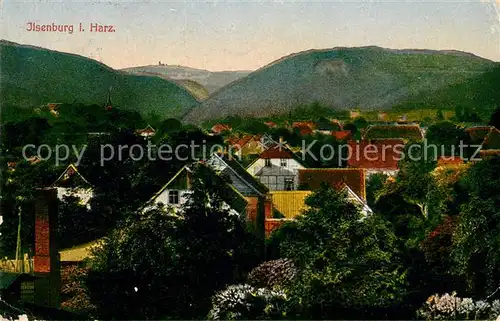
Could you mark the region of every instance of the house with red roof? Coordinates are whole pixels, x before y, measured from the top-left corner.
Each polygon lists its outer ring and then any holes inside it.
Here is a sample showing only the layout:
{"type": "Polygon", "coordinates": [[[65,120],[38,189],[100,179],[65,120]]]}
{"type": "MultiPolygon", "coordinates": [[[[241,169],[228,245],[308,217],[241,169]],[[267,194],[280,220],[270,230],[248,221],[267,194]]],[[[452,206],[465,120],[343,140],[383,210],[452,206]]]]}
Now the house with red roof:
{"type": "Polygon", "coordinates": [[[354,119],[361,116],[361,113],[358,111],[350,111],[349,114],[350,118],[353,119],[354,119]]]}
{"type": "Polygon", "coordinates": [[[482,150],[500,150],[500,132],[497,128],[493,127],[485,137],[482,143],[482,150]]]}
{"type": "Polygon", "coordinates": [[[297,122],[293,122],[291,126],[292,131],[294,131],[298,132],[301,136],[312,135],[317,128],[317,126],[315,122],[311,121],[301,121],[297,122]]]}
{"type": "Polygon", "coordinates": [[[331,134],[337,141],[344,141],[350,139],[352,135],[352,132],[348,130],[341,130],[339,131],[332,131],[331,134]]]}
{"type": "Polygon", "coordinates": [[[240,156],[245,156],[255,154],[260,154],[271,146],[273,146],[278,143],[272,139],[272,137],[267,134],[260,135],[235,135],[230,137],[226,139],[226,143],[231,151],[240,156]]]}
{"type": "Polygon", "coordinates": [[[291,127],[294,128],[302,128],[306,127],[312,129],[312,130],[316,129],[317,126],[315,122],[313,121],[296,121],[298,122],[293,122],[291,127]]]}
{"type": "Polygon", "coordinates": [[[232,127],[230,125],[226,124],[215,124],[215,125],[211,127],[211,132],[214,134],[220,134],[223,132],[227,131],[231,131],[232,129],[232,127]]]}
{"type": "Polygon", "coordinates": [[[264,148],[261,143],[260,145],[260,141],[261,135],[245,135],[241,136],[233,136],[227,139],[226,141],[231,151],[236,153],[240,156],[245,156],[253,154],[258,154],[264,150],[264,148]]]}
{"type": "Polygon", "coordinates": [[[376,173],[381,173],[390,176],[395,176],[399,170],[398,163],[401,158],[405,143],[403,139],[382,139],[380,140],[371,140],[349,141],[350,153],[347,163],[348,168],[357,168],[366,170],[367,178],[376,173]]]}
{"type": "Polygon", "coordinates": [[[270,128],[277,128],[277,124],[275,122],[271,121],[266,121],[268,122],[264,122],[265,125],[270,128]]]}
{"type": "Polygon", "coordinates": [[[280,139],[280,143],[276,144],[259,154],[259,157],[247,167],[247,172],[258,179],[263,184],[268,187],[270,191],[296,190],[298,185],[298,170],[305,168],[300,159],[289,149],[285,145],[282,139],[280,139]]]}
{"type": "Polygon", "coordinates": [[[381,121],[387,121],[388,117],[388,113],[386,112],[379,112],[378,115],[378,120],[381,121]]]}
{"type": "Polygon", "coordinates": [[[500,157],[500,150],[482,150],[480,151],[479,152],[479,156],[476,156],[476,158],[480,158],[482,160],[490,159],[494,157],[500,157]]]}
{"type": "Polygon", "coordinates": [[[61,103],[48,103],[47,106],[49,110],[50,113],[55,116],[58,116],[60,107],[63,104],[61,103]]]}
{"type": "Polygon", "coordinates": [[[469,127],[465,129],[466,133],[468,134],[470,138],[473,143],[482,143],[486,137],[492,130],[497,129],[493,126],[472,126],[474,127],[469,127]]]}
{"type": "Polygon", "coordinates": [[[344,168],[330,168],[326,169],[299,169],[299,189],[313,191],[320,188],[322,184],[326,184],[331,187],[339,191],[346,192],[349,200],[359,206],[363,214],[367,215],[373,213],[373,212],[366,202],[366,173],[364,169],[344,168]]]}
{"type": "Polygon", "coordinates": [[[148,138],[153,136],[157,133],[156,132],[152,126],[149,125],[143,129],[136,130],[136,135],[143,136],[141,137],[148,138]]]}
{"type": "Polygon", "coordinates": [[[475,159],[471,160],[488,159],[500,154],[500,130],[493,126],[473,126],[465,129],[470,138],[472,144],[481,145],[481,149],[477,155],[475,155],[475,159]]]}

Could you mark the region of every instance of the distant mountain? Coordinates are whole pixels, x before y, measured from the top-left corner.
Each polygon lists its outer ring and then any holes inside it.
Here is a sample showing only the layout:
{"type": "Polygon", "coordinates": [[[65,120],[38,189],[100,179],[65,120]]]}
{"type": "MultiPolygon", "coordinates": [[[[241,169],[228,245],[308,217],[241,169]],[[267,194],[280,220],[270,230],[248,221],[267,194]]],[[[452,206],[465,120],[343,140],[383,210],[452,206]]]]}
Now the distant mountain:
{"type": "MultiPolygon", "coordinates": [[[[471,54],[457,51],[407,50],[394,50],[370,46],[355,48],[339,48],[320,50],[311,50],[284,57],[223,88],[212,95],[197,108],[192,110],[184,119],[190,122],[200,122],[230,115],[251,116],[262,116],[285,113],[301,105],[308,105],[316,102],[328,108],[339,110],[357,108],[366,110],[389,109],[395,107],[420,108],[427,103],[437,103],[450,105],[474,102],[480,104],[486,99],[489,105],[494,98],[490,89],[483,90],[482,98],[474,97],[473,92],[478,83],[484,83],[481,77],[488,75],[489,79],[495,79],[496,83],[488,84],[488,88],[500,88],[498,77],[492,76],[500,64],[471,54]],[[458,85],[469,94],[459,94],[453,88],[458,85]],[[440,98],[433,99],[436,94],[440,98]]],[[[440,106],[427,106],[427,108],[440,108],[440,106]]],[[[490,105],[485,106],[477,105],[486,108],[494,108],[490,105]]]]}
{"type": "Polygon", "coordinates": [[[216,91],[232,82],[249,75],[251,71],[219,71],[215,72],[187,67],[174,65],[149,65],[147,66],[134,67],[122,69],[123,71],[136,74],[145,73],[149,73],[165,75],[170,79],[177,80],[189,80],[197,82],[207,89],[210,94],[216,91]]]}
{"type": "Polygon", "coordinates": [[[132,74],[136,75],[151,76],[159,77],[176,83],[183,87],[199,101],[202,101],[208,98],[209,94],[208,90],[200,84],[195,81],[187,79],[172,79],[164,74],[149,72],[133,72],[132,74]]]}
{"type": "Polygon", "coordinates": [[[180,117],[198,104],[197,100],[179,84],[154,76],[141,76],[117,71],[99,62],[81,56],[0,40],[0,61],[1,73],[0,84],[2,105],[13,106],[17,108],[30,108],[49,103],[64,103],[103,104],[107,101],[109,88],[111,88],[111,100],[114,106],[125,109],[137,111],[145,115],[153,112],[163,117],[180,117]]]}

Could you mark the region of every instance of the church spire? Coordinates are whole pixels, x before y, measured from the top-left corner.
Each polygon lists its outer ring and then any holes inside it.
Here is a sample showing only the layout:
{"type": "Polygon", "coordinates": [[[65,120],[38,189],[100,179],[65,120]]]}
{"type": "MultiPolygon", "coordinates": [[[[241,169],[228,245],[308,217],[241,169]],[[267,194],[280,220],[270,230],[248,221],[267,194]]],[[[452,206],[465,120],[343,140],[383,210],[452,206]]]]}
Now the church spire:
{"type": "Polygon", "coordinates": [[[106,110],[111,110],[112,108],[111,95],[111,91],[112,87],[110,85],[108,92],[108,97],[105,107],[106,110]]]}

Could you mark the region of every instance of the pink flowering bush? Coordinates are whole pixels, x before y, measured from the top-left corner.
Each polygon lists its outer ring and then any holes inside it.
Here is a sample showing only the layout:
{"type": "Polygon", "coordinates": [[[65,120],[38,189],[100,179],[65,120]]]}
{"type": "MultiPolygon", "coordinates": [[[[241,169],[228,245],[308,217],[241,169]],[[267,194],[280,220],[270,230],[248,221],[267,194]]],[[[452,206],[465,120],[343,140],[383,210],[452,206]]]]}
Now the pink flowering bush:
{"type": "Polygon", "coordinates": [[[447,320],[451,319],[468,320],[496,320],[500,315],[500,301],[496,300],[491,303],[483,300],[474,301],[474,299],[457,297],[455,291],[451,295],[447,293],[440,295],[436,294],[429,297],[426,301],[422,308],[418,310],[418,315],[426,320],[447,320]]]}

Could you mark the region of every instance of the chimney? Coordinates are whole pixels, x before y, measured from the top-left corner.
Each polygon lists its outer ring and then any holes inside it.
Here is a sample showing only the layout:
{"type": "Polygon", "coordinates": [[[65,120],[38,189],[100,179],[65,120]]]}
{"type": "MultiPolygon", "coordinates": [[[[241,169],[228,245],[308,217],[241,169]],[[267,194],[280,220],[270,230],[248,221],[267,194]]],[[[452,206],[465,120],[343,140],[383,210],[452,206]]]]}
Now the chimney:
{"type": "Polygon", "coordinates": [[[35,289],[35,304],[49,307],[60,308],[60,264],[57,243],[57,227],[58,205],[57,190],[53,188],[37,189],[34,206],[35,226],[35,248],[33,260],[33,268],[34,274],[37,278],[34,285],[35,289]]]}

